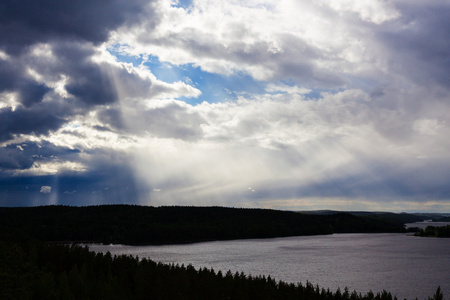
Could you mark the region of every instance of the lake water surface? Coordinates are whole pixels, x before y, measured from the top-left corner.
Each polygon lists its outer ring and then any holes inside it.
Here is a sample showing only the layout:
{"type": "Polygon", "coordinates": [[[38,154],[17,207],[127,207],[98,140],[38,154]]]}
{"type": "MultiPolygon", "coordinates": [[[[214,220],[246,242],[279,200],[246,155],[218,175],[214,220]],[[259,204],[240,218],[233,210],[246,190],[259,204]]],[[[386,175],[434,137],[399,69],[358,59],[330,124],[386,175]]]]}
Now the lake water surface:
{"type": "Polygon", "coordinates": [[[114,255],[124,254],[148,258],[158,262],[168,263],[191,264],[196,268],[205,267],[224,272],[229,271],[255,275],[268,275],[277,280],[296,283],[308,281],[321,287],[328,288],[334,291],[338,288],[348,287],[350,291],[355,290],[364,294],[371,290],[376,293],[384,289],[401,299],[424,299],[434,294],[438,285],[443,289],[445,299],[450,299],[450,239],[426,238],[415,237],[402,234],[334,234],[330,235],[280,238],[207,242],[183,245],[152,246],[100,245],[88,245],[91,250],[101,252],[109,251],[114,255]]]}

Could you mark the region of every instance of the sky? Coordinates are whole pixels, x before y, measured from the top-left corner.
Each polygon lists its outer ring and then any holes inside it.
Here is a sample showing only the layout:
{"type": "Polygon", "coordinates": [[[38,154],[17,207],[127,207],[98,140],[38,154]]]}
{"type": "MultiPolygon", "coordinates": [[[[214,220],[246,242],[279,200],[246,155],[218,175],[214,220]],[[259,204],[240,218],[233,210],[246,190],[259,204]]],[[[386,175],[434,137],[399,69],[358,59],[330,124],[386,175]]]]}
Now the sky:
{"type": "Polygon", "coordinates": [[[83,0],[77,1],[43,0],[39,1],[3,0],[0,9],[0,206],[85,205],[116,204],[250,207],[289,210],[361,210],[405,212],[450,212],[450,17],[450,0],[249,0],[245,1],[229,0],[83,0]]]}

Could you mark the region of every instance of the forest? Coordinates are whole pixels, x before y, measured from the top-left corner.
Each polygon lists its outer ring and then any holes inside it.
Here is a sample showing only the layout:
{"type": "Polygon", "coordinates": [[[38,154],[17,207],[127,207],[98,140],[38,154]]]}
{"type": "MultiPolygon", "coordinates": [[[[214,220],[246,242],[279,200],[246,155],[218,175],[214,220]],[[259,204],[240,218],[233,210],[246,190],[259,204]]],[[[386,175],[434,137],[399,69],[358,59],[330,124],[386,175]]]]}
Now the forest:
{"type": "MultiPolygon", "coordinates": [[[[21,236],[2,233],[0,241],[0,299],[8,300],[59,299],[96,299],[100,300],[155,299],[159,300],[222,299],[252,299],[263,300],[267,299],[350,300],[389,300],[398,299],[386,290],[375,294],[371,291],[365,294],[350,292],[347,288],[330,291],[308,282],[295,284],[276,281],[270,277],[260,276],[254,277],[239,273],[232,274],[230,271],[224,274],[220,271],[216,272],[212,269],[196,269],[190,265],[172,265],[157,263],[147,259],[121,255],[112,257],[110,253],[96,253],[77,245],[51,244],[21,236]]],[[[434,296],[428,300],[443,300],[443,294],[438,286],[434,296]]]]}
{"type": "Polygon", "coordinates": [[[324,215],[317,215],[265,209],[252,209],[217,207],[156,207],[125,205],[103,205],[82,207],[58,206],[0,208],[0,230],[7,232],[20,232],[42,241],[76,241],[106,243],[117,243],[133,245],[186,243],[204,241],[295,236],[340,233],[404,232],[404,223],[422,220],[418,216],[403,214],[392,214],[356,216],[348,213],[339,213],[324,215]]]}
{"type": "MultiPolygon", "coordinates": [[[[403,214],[371,215],[357,216],[346,213],[320,215],[262,209],[244,209],[217,207],[150,207],[123,205],[108,205],[83,207],[56,206],[5,208],[0,208],[0,299],[148,299],[259,299],[373,300],[389,300],[397,298],[385,290],[376,294],[369,290],[366,295],[345,289],[330,291],[308,282],[295,284],[276,281],[269,276],[251,276],[241,273],[222,272],[209,269],[196,269],[190,265],[170,265],[158,263],[148,259],[91,252],[88,248],[79,246],[77,242],[89,242],[135,244],[155,244],[184,243],[213,240],[280,237],[285,236],[342,233],[404,232],[403,222],[414,222],[418,216],[403,214]]],[[[439,287],[435,295],[427,300],[440,300],[444,297],[439,287]]]]}

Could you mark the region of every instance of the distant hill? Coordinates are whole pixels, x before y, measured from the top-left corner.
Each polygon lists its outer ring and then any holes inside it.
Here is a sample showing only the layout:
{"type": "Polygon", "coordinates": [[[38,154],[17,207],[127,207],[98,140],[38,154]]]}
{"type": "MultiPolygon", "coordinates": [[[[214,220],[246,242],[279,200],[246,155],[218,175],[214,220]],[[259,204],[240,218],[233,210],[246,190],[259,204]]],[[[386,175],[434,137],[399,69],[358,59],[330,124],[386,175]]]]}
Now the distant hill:
{"type": "Polygon", "coordinates": [[[390,220],[397,221],[405,223],[409,223],[422,221],[426,219],[430,219],[434,221],[445,221],[446,219],[450,220],[449,214],[427,213],[403,213],[381,212],[377,211],[373,212],[367,211],[345,211],[323,210],[316,210],[314,211],[299,211],[300,213],[318,215],[331,215],[340,213],[344,213],[351,214],[357,216],[377,216],[385,218],[390,220]]]}
{"type": "Polygon", "coordinates": [[[261,238],[342,233],[404,232],[403,223],[417,220],[412,215],[390,213],[359,215],[348,213],[312,214],[264,209],[252,209],[217,207],[183,207],[179,206],[157,207],[126,205],[104,205],[83,207],[55,206],[0,208],[0,232],[22,233],[44,241],[85,241],[107,243],[138,244],[160,244],[185,243],[214,240],[261,238]]]}

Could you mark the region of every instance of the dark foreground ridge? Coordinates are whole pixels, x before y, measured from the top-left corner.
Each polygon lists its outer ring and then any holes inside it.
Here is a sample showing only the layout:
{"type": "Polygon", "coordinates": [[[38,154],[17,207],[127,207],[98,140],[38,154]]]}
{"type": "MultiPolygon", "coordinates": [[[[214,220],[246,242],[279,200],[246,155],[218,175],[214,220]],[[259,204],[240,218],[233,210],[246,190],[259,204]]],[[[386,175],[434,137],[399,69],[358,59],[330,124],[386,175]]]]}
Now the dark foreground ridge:
{"type": "MultiPolygon", "coordinates": [[[[238,300],[268,300],[272,299],[287,300],[293,299],[304,300],[390,300],[397,298],[385,291],[375,294],[370,291],[364,295],[339,289],[334,292],[309,284],[289,284],[281,281],[277,282],[270,277],[259,276],[253,277],[242,274],[229,272],[225,274],[206,268],[197,270],[192,266],[168,265],[124,255],[112,257],[109,253],[104,254],[91,252],[86,247],[50,244],[17,236],[12,237],[0,232],[0,299],[6,300],[59,299],[139,300],[143,299],[174,300],[206,299],[223,300],[227,299],[238,300]]],[[[434,296],[428,300],[443,300],[443,295],[439,287],[434,296]]]]}
{"type": "MultiPolygon", "coordinates": [[[[72,241],[128,244],[133,245],[186,243],[203,241],[258,238],[264,238],[341,233],[363,233],[404,232],[405,216],[393,214],[387,215],[373,215],[357,216],[346,213],[340,213],[325,215],[316,215],[264,209],[250,209],[215,207],[155,207],[124,205],[105,205],[82,207],[56,206],[0,208],[0,229],[4,232],[19,232],[43,241],[72,241]]],[[[416,217],[410,215],[408,221],[414,221],[416,217]]]]}

